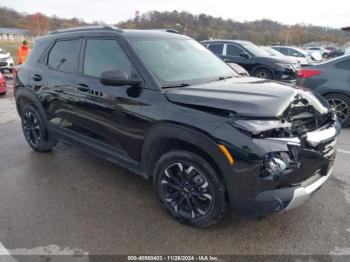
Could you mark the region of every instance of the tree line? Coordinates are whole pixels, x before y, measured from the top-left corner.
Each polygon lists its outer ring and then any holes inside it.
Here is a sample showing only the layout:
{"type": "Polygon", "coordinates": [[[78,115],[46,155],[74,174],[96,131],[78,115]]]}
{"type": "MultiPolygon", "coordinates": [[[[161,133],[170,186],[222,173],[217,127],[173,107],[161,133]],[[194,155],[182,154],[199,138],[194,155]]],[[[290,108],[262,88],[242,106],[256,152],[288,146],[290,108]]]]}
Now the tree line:
{"type": "MultiPolygon", "coordinates": [[[[159,28],[160,29],[175,29],[185,34],[198,40],[203,40],[211,38],[230,39],[240,39],[249,40],[257,44],[263,45],[282,44],[302,45],[312,41],[327,41],[342,44],[350,42],[350,33],[346,33],[339,29],[302,24],[290,25],[286,25],[266,19],[259,20],[251,22],[239,22],[232,19],[225,19],[205,14],[195,15],[185,11],[179,12],[175,10],[171,12],[164,12],[152,11],[145,13],[138,17],[121,22],[116,25],[122,28],[147,29],[159,28]]],[[[37,36],[45,35],[48,31],[64,28],[95,24],[104,24],[100,21],[92,23],[87,23],[83,20],[75,18],[70,19],[60,18],[56,16],[49,17],[41,13],[31,14],[20,13],[12,9],[4,7],[0,7],[0,27],[12,27],[28,29],[32,35],[37,36]]]]}

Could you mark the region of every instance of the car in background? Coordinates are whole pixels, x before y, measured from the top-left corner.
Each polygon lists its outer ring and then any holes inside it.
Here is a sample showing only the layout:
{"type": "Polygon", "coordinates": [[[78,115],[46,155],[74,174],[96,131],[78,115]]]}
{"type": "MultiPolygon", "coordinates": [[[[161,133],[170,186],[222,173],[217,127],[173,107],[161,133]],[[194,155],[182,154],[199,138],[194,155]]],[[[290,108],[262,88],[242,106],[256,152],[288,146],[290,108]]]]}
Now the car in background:
{"type": "Polygon", "coordinates": [[[297,62],[286,57],[274,57],[264,50],[249,41],[233,40],[206,40],[201,43],[218,56],[228,63],[234,63],[238,64],[247,70],[251,76],[255,76],[255,77],[287,82],[295,81],[297,76],[297,72],[300,66],[297,62]]]}
{"type": "Polygon", "coordinates": [[[331,51],[330,52],[328,56],[330,58],[334,58],[342,56],[345,54],[345,50],[340,48],[339,49],[335,49],[331,51]]]}
{"type": "Polygon", "coordinates": [[[9,71],[11,72],[14,65],[14,63],[13,58],[12,58],[10,53],[5,50],[1,48],[0,49],[0,72],[9,71]]]}
{"type": "Polygon", "coordinates": [[[324,58],[328,58],[329,56],[330,51],[322,47],[307,47],[306,50],[310,52],[317,52],[324,58]]]}
{"type": "Polygon", "coordinates": [[[311,63],[312,61],[313,60],[311,55],[303,50],[299,48],[286,46],[272,46],[270,47],[278,51],[286,56],[297,58],[298,58],[301,64],[302,65],[306,65],[311,63]]]}
{"type": "Polygon", "coordinates": [[[7,91],[7,87],[6,80],[4,76],[4,75],[1,74],[1,71],[0,73],[0,95],[5,95],[7,91]]]}
{"type": "MultiPolygon", "coordinates": [[[[274,56],[280,57],[284,57],[286,56],[282,53],[278,51],[277,50],[267,46],[261,46],[259,47],[263,49],[271,55],[274,56]]],[[[308,61],[304,60],[303,58],[293,57],[289,57],[289,59],[293,60],[297,63],[301,64],[302,65],[308,64],[308,61]]]]}
{"type": "Polygon", "coordinates": [[[338,118],[341,122],[343,127],[350,126],[350,55],[348,55],[333,59],[326,62],[315,65],[304,67],[299,71],[298,76],[297,85],[303,86],[318,93],[327,99],[329,103],[334,109],[338,118]]]}

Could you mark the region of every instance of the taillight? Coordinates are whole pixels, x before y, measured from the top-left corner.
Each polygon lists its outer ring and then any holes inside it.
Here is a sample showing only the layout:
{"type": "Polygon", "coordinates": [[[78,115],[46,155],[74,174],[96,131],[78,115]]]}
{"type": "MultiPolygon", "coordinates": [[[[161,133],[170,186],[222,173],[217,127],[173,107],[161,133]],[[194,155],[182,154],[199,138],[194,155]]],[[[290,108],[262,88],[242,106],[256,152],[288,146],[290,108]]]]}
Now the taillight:
{"type": "Polygon", "coordinates": [[[302,69],[298,71],[298,77],[304,79],[316,76],[321,74],[321,71],[314,69],[302,69]]]}

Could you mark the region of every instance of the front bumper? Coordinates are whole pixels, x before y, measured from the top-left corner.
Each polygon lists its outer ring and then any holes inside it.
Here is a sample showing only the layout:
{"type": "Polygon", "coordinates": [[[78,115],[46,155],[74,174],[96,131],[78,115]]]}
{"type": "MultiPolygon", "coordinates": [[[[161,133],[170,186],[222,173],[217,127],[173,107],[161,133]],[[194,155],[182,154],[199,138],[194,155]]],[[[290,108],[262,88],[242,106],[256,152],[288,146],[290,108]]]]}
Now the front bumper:
{"type": "MultiPolygon", "coordinates": [[[[341,128],[338,122],[335,122],[327,128],[320,130],[307,133],[307,145],[304,145],[299,138],[295,137],[291,138],[273,138],[257,139],[245,137],[238,132],[234,132],[239,142],[234,146],[228,148],[237,162],[224,175],[226,185],[232,211],[235,215],[245,217],[262,217],[274,213],[280,212],[294,208],[302,204],[327,181],[331,174],[336,152],[336,139],[339,134],[341,128]],[[291,167],[277,175],[262,177],[263,156],[271,152],[287,152],[293,148],[299,148],[299,162],[297,166],[291,167]]],[[[216,132],[223,136],[227,135],[217,130],[216,132]]],[[[232,138],[232,131],[230,135],[232,138]]]]}

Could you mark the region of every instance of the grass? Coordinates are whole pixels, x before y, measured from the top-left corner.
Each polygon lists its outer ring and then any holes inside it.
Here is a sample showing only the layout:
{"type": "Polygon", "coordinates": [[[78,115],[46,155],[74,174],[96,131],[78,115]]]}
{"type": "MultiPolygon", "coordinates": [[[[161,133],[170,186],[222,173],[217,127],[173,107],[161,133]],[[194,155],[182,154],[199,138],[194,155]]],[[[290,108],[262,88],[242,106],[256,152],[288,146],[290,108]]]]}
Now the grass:
{"type": "MultiPolygon", "coordinates": [[[[21,44],[20,42],[10,41],[0,41],[0,48],[1,48],[9,52],[14,60],[14,63],[17,64],[18,64],[16,56],[16,50],[21,44]]],[[[31,43],[30,46],[31,48],[31,43]]]]}

